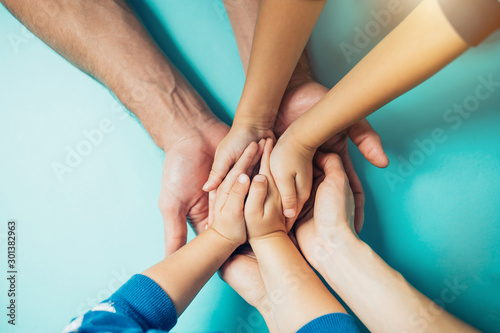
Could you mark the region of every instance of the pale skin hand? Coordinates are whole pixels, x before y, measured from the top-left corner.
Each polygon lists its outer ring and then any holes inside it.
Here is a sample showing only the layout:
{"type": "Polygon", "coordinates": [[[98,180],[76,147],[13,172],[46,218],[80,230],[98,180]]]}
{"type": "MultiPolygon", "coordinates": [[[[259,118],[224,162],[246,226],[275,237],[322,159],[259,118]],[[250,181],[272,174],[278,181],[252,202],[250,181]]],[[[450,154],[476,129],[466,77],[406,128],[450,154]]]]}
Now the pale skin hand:
{"type": "MultiPolygon", "coordinates": [[[[272,54],[271,60],[264,61],[262,55],[253,67],[256,74],[252,75],[250,71],[237,114],[248,123],[248,118],[255,121],[259,124],[273,122],[276,116],[273,111],[266,114],[261,112],[262,106],[253,107],[256,101],[267,100],[275,100],[281,103],[275,123],[274,132],[279,137],[293,121],[303,114],[327,93],[328,89],[312,80],[306,57],[303,53],[298,63],[292,61],[294,70],[284,95],[272,96],[283,84],[279,79],[280,75],[270,75],[272,70],[286,67],[290,62],[287,57],[291,56],[290,47],[284,47],[279,42],[272,45],[266,44],[273,36],[260,37],[256,34],[254,44],[263,45],[259,47],[261,53],[272,54]],[[252,113],[245,112],[244,109],[251,109],[252,113]],[[263,85],[267,88],[259,90],[263,85]],[[288,52],[282,52],[283,47],[288,52]],[[253,77],[255,82],[250,82],[253,77]],[[262,97],[261,93],[266,95],[262,97]],[[246,105],[249,100],[249,106],[246,105]]],[[[356,220],[360,230],[363,222],[363,214],[364,196],[362,187],[352,165],[346,146],[346,133],[359,147],[360,151],[370,162],[379,167],[386,167],[389,161],[383,151],[379,136],[365,120],[355,124],[347,131],[331,139],[328,144],[328,151],[333,151],[341,154],[353,189],[356,194],[356,203],[357,211],[356,220]]],[[[253,34],[261,2],[260,0],[242,2],[235,0],[224,0],[226,10],[231,21],[244,70],[247,72],[252,44],[253,34]]],[[[216,171],[230,167],[231,160],[216,160],[212,178],[222,178],[224,173],[216,171]]],[[[266,7],[273,6],[279,7],[291,4],[277,1],[271,4],[267,1],[266,7]]],[[[319,14],[318,8],[323,6],[316,0],[317,6],[311,12],[312,16],[319,14]]],[[[269,14],[266,19],[261,19],[261,25],[269,25],[269,14]]],[[[293,42],[293,50],[299,49],[301,53],[303,47],[293,42]]],[[[304,202],[298,202],[295,211],[299,211],[304,202]]],[[[295,217],[288,219],[288,225],[292,225],[295,217]]],[[[287,22],[281,22],[280,27],[285,26],[287,22]]],[[[311,29],[310,24],[306,24],[307,28],[311,29]]]]}
{"type": "MultiPolygon", "coordinates": [[[[363,218],[364,193],[351,161],[347,148],[347,136],[358,146],[361,153],[375,166],[384,167],[388,165],[388,160],[382,148],[380,138],[365,119],[354,125],[346,131],[334,137],[326,143],[322,150],[336,152],[342,157],[342,161],[349,176],[350,184],[356,200],[356,217],[357,225],[361,226],[363,218]]],[[[238,254],[231,257],[220,270],[220,276],[225,281],[243,298],[263,315],[270,332],[278,332],[272,314],[266,306],[270,301],[267,295],[258,264],[254,256],[238,254]]],[[[276,137],[282,135],[289,125],[316,103],[328,92],[327,88],[313,81],[311,77],[308,63],[304,53],[296,67],[283,97],[275,123],[274,132],[276,137]]],[[[244,71],[247,72],[254,32],[261,0],[250,0],[246,1],[234,0],[224,0],[225,7],[233,29],[244,71]]],[[[301,211],[298,221],[307,218],[314,202],[313,197],[301,211]]],[[[316,171],[315,178],[321,179],[321,173],[316,171]]]]}
{"type": "Polygon", "coordinates": [[[387,36],[366,56],[320,101],[289,129],[305,147],[316,148],[333,135],[346,128],[356,121],[365,117],[433,75],[466,51],[469,47],[449,23],[436,0],[423,0],[407,18],[387,36]],[[309,132],[314,127],[314,133],[309,132]]]}
{"type": "Polygon", "coordinates": [[[248,167],[258,152],[258,147],[257,143],[252,143],[244,152],[240,159],[221,185],[228,191],[219,191],[215,200],[215,210],[212,225],[193,240],[170,256],[154,266],[146,270],[143,274],[151,278],[167,293],[174,305],[179,317],[199,291],[235,250],[239,246],[247,240],[247,236],[244,215],[244,202],[250,186],[250,178],[244,173],[239,173],[240,170],[248,167]]]}
{"type": "MultiPolygon", "coordinates": [[[[332,137],[319,148],[324,152],[333,152],[337,154],[341,157],[344,168],[348,176],[350,185],[354,195],[356,206],[355,223],[357,232],[360,232],[364,221],[364,194],[362,186],[352,163],[348,150],[347,139],[350,138],[353,143],[358,146],[359,151],[369,162],[378,167],[382,168],[387,166],[389,162],[383,150],[380,137],[373,129],[364,118],[346,130],[332,137]]],[[[328,92],[327,88],[309,79],[298,85],[288,89],[282,102],[276,123],[275,132],[278,137],[300,116],[304,113],[318,101],[328,92]]],[[[287,225],[289,229],[292,226],[294,219],[287,219],[287,225]]],[[[298,202],[299,211],[302,211],[302,202],[298,202]]]]}
{"type": "MultiPolygon", "coordinates": [[[[280,169],[276,179],[283,197],[290,197],[290,206],[294,196],[300,199],[305,197],[309,190],[311,177],[309,164],[313,154],[308,154],[307,158],[290,156],[293,149],[314,151],[330,138],[422,82],[440,70],[467,50],[468,46],[451,26],[435,0],[424,0],[413,12],[340,81],[333,89],[290,127],[280,139],[273,156],[272,165],[287,165],[286,169],[280,169]]],[[[277,172],[277,167],[272,171],[277,172]]]]}
{"type": "MultiPolygon", "coordinates": [[[[296,5],[297,7],[291,6],[291,12],[289,12],[286,0],[278,0],[276,5],[271,1],[263,0],[259,10],[259,17],[265,16],[271,12],[276,11],[282,19],[270,22],[268,18],[260,19],[256,26],[250,64],[248,69],[247,78],[242,96],[235,115],[233,126],[237,128],[238,135],[234,135],[218,149],[213,168],[209,178],[204,188],[207,192],[216,188],[227,171],[238,157],[242,148],[247,145],[249,140],[258,140],[265,137],[266,133],[272,134],[281,99],[291,78],[303,47],[294,59],[286,59],[287,63],[277,65],[269,60],[281,53],[283,49],[287,49],[288,44],[271,45],[268,40],[276,41],[272,27],[277,24],[286,25],[294,32],[302,28],[312,30],[314,23],[309,27],[310,17],[318,16],[325,1],[313,1],[316,5],[312,11],[309,6],[296,5]],[[304,15],[303,19],[296,20],[293,24],[287,18],[289,14],[304,15]],[[266,80],[261,80],[256,85],[253,77],[265,73],[266,80]],[[260,30],[271,35],[266,39],[262,39],[260,30]]],[[[304,44],[309,36],[296,35],[298,39],[295,43],[294,39],[286,40],[291,44],[304,44]]]]}
{"type": "Polygon", "coordinates": [[[282,212],[281,201],[278,190],[272,177],[269,163],[273,142],[267,139],[262,158],[259,174],[253,179],[245,206],[245,217],[248,238],[257,259],[268,297],[268,306],[262,306],[265,315],[272,316],[279,332],[295,332],[309,322],[325,314],[346,311],[328,291],[317,276],[310,268],[286,233],[285,218],[282,212]],[[289,282],[293,278],[293,283],[289,282]]]}
{"type": "Polygon", "coordinates": [[[446,332],[477,332],[476,330],[448,313],[412,287],[401,275],[390,267],[367,245],[358,238],[354,230],[354,205],[353,196],[339,157],[333,154],[318,155],[317,162],[326,175],[317,190],[313,216],[303,219],[296,224],[296,236],[301,252],[305,257],[355,313],[371,332],[420,332],[424,330],[431,333],[446,332]],[[415,326],[415,318],[429,318],[429,313],[439,313],[428,320],[425,328],[415,326]]]}
{"type": "MultiPolygon", "coordinates": [[[[440,10],[436,0],[424,0],[411,15],[382,42],[319,102],[295,122],[280,140],[288,140],[292,142],[277,145],[283,152],[275,150],[272,164],[289,165],[277,175],[277,167],[273,168],[280,193],[285,198],[284,209],[287,217],[294,218],[309,193],[312,176],[310,166],[306,166],[314,154],[308,154],[307,158],[298,153],[295,160],[289,158],[293,146],[299,144],[305,149],[314,151],[330,138],[432,75],[461,54],[468,48],[466,44],[452,28],[440,10]]],[[[323,1],[305,1],[263,0],[253,43],[247,80],[240,104],[245,106],[244,110],[272,110],[277,98],[281,97],[282,89],[303,49],[322,8],[323,1]],[[288,51],[279,53],[277,49],[285,49],[288,51]]]]}
{"type": "Polygon", "coordinates": [[[208,176],[217,145],[229,131],[228,127],[219,121],[185,79],[167,59],[123,0],[42,0],[38,1],[18,0],[0,0],[5,6],[12,13],[36,35],[63,56],[84,71],[97,79],[111,90],[125,106],[137,116],[158,147],[165,151],[165,160],[159,204],[164,220],[166,239],[166,254],[172,253],[186,243],[186,216],[198,232],[203,231],[208,221],[208,196],[201,188],[208,176]]]}

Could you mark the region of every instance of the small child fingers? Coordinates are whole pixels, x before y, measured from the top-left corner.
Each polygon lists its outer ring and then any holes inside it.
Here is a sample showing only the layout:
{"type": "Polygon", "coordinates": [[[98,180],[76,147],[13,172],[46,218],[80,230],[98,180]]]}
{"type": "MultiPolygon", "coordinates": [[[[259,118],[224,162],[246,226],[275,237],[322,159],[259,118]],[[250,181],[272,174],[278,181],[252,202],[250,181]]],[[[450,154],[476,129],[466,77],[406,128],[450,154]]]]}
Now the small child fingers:
{"type": "Polygon", "coordinates": [[[247,175],[251,175],[254,169],[260,160],[262,156],[265,147],[266,141],[266,139],[261,139],[258,143],[258,147],[257,151],[254,156],[252,161],[246,171],[247,175]]]}
{"type": "Polygon", "coordinates": [[[241,212],[242,214],[246,195],[248,192],[250,185],[250,180],[248,176],[244,173],[239,175],[237,180],[232,187],[223,208],[224,211],[231,211],[236,213],[241,212]]]}
{"type": "Polygon", "coordinates": [[[270,166],[270,160],[271,154],[273,147],[273,140],[271,139],[267,139],[264,148],[262,155],[259,174],[269,176],[271,175],[270,166]]]}
{"type": "Polygon", "coordinates": [[[252,162],[254,157],[258,150],[258,143],[253,142],[245,149],[240,157],[233,167],[226,176],[224,180],[220,186],[220,191],[228,195],[231,189],[237,178],[240,174],[245,173],[248,168],[252,162]]]}
{"type": "Polygon", "coordinates": [[[268,189],[268,182],[266,176],[261,174],[257,174],[253,179],[252,183],[250,187],[249,193],[246,204],[245,209],[249,213],[253,215],[263,215],[264,209],[264,205],[266,200],[268,189]]]}

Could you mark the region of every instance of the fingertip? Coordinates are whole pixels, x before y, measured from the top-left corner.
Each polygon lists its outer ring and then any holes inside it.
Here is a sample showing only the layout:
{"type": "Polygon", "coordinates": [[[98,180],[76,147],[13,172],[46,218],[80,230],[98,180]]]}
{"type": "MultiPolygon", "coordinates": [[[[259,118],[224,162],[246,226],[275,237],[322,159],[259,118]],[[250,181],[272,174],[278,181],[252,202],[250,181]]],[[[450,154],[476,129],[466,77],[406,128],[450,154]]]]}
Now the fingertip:
{"type": "Polygon", "coordinates": [[[286,218],[294,218],[296,214],[296,209],[294,208],[288,208],[283,210],[283,213],[286,218]]]}
{"type": "Polygon", "coordinates": [[[263,174],[259,174],[255,176],[253,180],[256,182],[263,183],[267,181],[267,180],[266,176],[262,175],[263,174]]]}
{"type": "Polygon", "coordinates": [[[377,167],[382,168],[385,168],[389,166],[390,162],[388,156],[384,153],[386,152],[382,151],[381,154],[378,155],[376,163],[372,163],[377,167]]]}
{"type": "Polygon", "coordinates": [[[220,177],[217,176],[216,171],[212,169],[212,170],[210,173],[209,179],[207,181],[203,186],[202,188],[205,192],[209,192],[217,188],[218,184],[219,186],[221,182],[220,177]]]}
{"type": "Polygon", "coordinates": [[[249,181],[249,177],[244,172],[242,175],[241,173],[239,177],[238,175],[238,180],[237,178],[238,183],[243,184],[247,184],[249,181]]]}

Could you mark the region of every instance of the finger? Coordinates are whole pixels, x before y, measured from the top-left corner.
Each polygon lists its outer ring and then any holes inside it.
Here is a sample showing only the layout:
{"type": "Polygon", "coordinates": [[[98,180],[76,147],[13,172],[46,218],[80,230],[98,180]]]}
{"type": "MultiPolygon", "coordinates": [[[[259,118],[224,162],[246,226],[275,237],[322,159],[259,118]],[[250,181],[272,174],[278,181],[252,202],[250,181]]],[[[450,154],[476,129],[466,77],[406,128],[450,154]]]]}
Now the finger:
{"type": "Polygon", "coordinates": [[[243,213],[243,209],[246,195],[247,195],[250,185],[250,180],[248,176],[244,172],[238,176],[236,183],[232,187],[228,197],[224,205],[223,209],[224,211],[229,210],[235,213],[239,213],[239,212],[243,213]]]}
{"type": "Polygon", "coordinates": [[[221,150],[217,149],[215,155],[213,164],[207,182],[203,186],[204,191],[208,192],[217,188],[221,183],[231,167],[235,163],[237,156],[234,156],[225,150],[221,150]]]}
{"type": "Polygon", "coordinates": [[[258,144],[258,148],[256,153],[254,156],[252,161],[247,169],[246,173],[247,175],[252,176],[252,174],[256,166],[260,160],[262,156],[265,147],[266,141],[266,139],[261,139],[258,144]]]}
{"type": "Polygon", "coordinates": [[[271,154],[273,147],[273,140],[271,139],[267,139],[264,147],[261,159],[261,162],[259,174],[266,175],[267,177],[271,176],[270,164],[270,160],[271,154]]]}
{"type": "Polygon", "coordinates": [[[320,153],[318,152],[315,156],[315,160],[317,167],[323,171],[326,176],[336,175],[345,173],[341,158],[337,154],[331,153],[325,154],[327,153],[320,153]]]}
{"type": "MultiPolygon", "coordinates": [[[[258,149],[257,143],[253,142],[244,150],[241,156],[231,170],[226,176],[224,180],[217,191],[218,195],[223,195],[227,197],[229,193],[231,188],[239,175],[246,172],[252,162],[255,155],[258,149]]],[[[221,198],[222,199],[217,201],[221,202],[225,202],[225,198],[221,198]]]]}
{"type": "Polygon", "coordinates": [[[297,211],[297,197],[295,181],[295,177],[287,177],[289,178],[282,179],[276,183],[279,192],[281,197],[283,209],[283,213],[286,218],[291,219],[295,218],[297,211]]]}
{"type": "MultiPolygon", "coordinates": [[[[297,212],[301,212],[302,209],[309,198],[311,191],[312,183],[312,179],[306,179],[302,177],[298,176],[295,179],[296,188],[304,190],[297,191],[297,212]]],[[[287,230],[291,230],[296,220],[297,215],[292,218],[286,218],[286,224],[287,230]]]]}
{"type": "Polygon", "coordinates": [[[267,195],[268,188],[268,184],[266,176],[261,174],[259,174],[254,177],[252,182],[250,186],[249,194],[247,199],[245,207],[245,211],[253,215],[262,216],[264,215],[264,205],[267,195]]]}
{"type": "Polygon", "coordinates": [[[211,225],[213,221],[216,199],[216,196],[217,190],[213,190],[209,192],[209,207],[208,220],[207,225],[209,226],[211,225]]]}
{"type": "Polygon", "coordinates": [[[364,221],[364,206],[365,200],[363,188],[361,183],[352,163],[350,156],[346,150],[346,153],[341,156],[342,164],[348,179],[354,197],[355,209],[355,214],[354,223],[356,232],[358,233],[361,231],[364,221]]]}
{"type": "Polygon", "coordinates": [[[364,119],[352,125],[348,130],[347,133],[352,142],[357,146],[361,154],[371,163],[375,166],[382,168],[389,166],[389,160],[383,149],[381,139],[366,119],[364,119]]]}
{"type": "Polygon", "coordinates": [[[203,190],[208,191],[215,189],[224,181],[228,179],[227,175],[231,174],[229,188],[232,186],[238,174],[245,171],[253,161],[253,159],[259,148],[257,143],[252,142],[237,159],[227,154],[228,157],[222,157],[219,155],[226,156],[226,154],[218,151],[215,156],[214,163],[208,180],[203,187],[203,190]],[[217,181],[212,181],[211,179],[217,179],[217,181]],[[233,167],[230,172],[229,170],[231,166],[233,167]],[[218,170],[223,170],[223,172],[216,171],[218,170]],[[226,161],[228,162],[221,162],[226,161]]]}
{"type": "Polygon", "coordinates": [[[163,207],[159,207],[163,218],[164,223],[165,243],[165,255],[167,256],[173,253],[179,249],[186,244],[187,236],[187,220],[186,216],[188,212],[181,209],[175,200],[169,200],[169,206],[163,207]]]}

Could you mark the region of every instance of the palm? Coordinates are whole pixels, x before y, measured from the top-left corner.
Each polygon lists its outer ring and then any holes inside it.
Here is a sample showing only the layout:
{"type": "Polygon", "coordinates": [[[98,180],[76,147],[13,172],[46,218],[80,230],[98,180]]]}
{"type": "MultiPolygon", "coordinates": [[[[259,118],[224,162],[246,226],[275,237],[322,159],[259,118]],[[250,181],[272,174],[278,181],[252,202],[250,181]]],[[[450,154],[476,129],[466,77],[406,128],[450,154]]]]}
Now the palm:
{"type": "Polygon", "coordinates": [[[187,134],[177,142],[170,150],[166,152],[165,157],[159,203],[165,226],[166,248],[166,253],[170,254],[186,243],[187,230],[186,218],[197,234],[204,230],[208,220],[208,195],[201,188],[208,177],[217,145],[228,132],[228,127],[222,123],[218,122],[187,134]]]}

